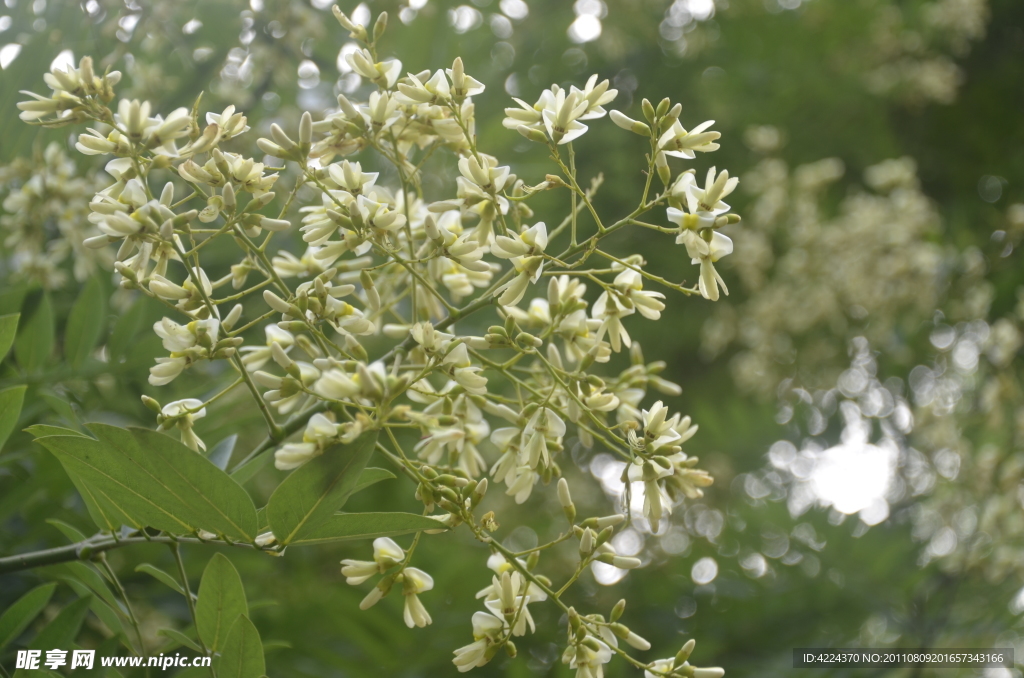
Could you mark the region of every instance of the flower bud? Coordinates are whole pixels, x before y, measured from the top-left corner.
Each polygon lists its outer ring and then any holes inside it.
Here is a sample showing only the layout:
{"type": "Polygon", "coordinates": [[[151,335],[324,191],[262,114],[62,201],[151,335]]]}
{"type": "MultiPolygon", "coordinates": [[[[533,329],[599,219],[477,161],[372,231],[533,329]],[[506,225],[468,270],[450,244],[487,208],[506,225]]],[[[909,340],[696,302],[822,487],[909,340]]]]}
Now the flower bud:
{"type": "Polygon", "coordinates": [[[664,185],[668,187],[671,183],[672,177],[671,169],[668,164],[667,157],[664,152],[657,152],[655,159],[655,163],[658,175],[664,185]]]}
{"type": "Polygon", "coordinates": [[[246,206],[244,211],[249,212],[255,212],[272,202],[275,196],[275,192],[269,191],[258,196],[254,196],[246,206]]]}
{"type": "Polygon", "coordinates": [[[380,310],[381,302],[379,294],[374,284],[373,279],[368,271],[362,270],[360,273],[360,281],[363,287],[367,297],[367,305],[374,311],[380,310]]]}
{"type": "Polygon", "coordinates": [[[149,409],[159,414],[162,412],[162,406],[156,399],[142,394],[141,399],[144,405],[149,409]]]}
{"type": "Polygon", "coordinates": [[[470,497],[470,505],[474,508],[481,502],[487,491],[488,487],[488,479],[486,478],[481,479],[472,493],[470,497]]]}
{"type": "Polygon", "coordinates": [[[623,624],[613,623],[611,626],[612,631],[619,637],[625,640],[628,644],[636,649],[644,651],[650,649],[651,645],[647,640],[632,631],[623,624]]]}
{"type": "Polygon", "coordinates": [[[672,126],[677,121],[681,114],[682,110],[682,106],[680,103],[676,103],[663,118],[661,124],[662,129],[666,130],[672,126]]]}
{"type": "Polygon", "coordinates": [[[624,612],[626,605],[626,599],[620,599],[613,608],[610,614],[609,618],[611,622],[615,622],[621,617],[624,612]]]}
{"type": "Polygon", "coordinates": [[[375,22],[373,29],[373,41],[376,42],[382,37],[386,29],[388,21],[388,12],[382,12],[375,22]]]}
{"type": "Polygon", "coordinates": [[[299,141],[300,149],[306,149],[303,154],[307,154],[312,141],[313,125],[311,114],[307,110],[301,116],[299,128],[299,141]]]}
{"type": "Polygon", "coordinates": [[[161,192],[159,200],[160,204],[168,207],[173,203],[174,193],[174,186],[172,182],[167,182],[161,192]]]}
{"type": "Polygon", "coordinates": [[[289,156],[289,153],[283,148],[268,139],[262,138],[258,138],[256,142],[258,148],[268,155],[272,156],[276,158],[285,159],[289,156]]]}
{"type": "Polygon", "coordinates": [[[682,647],[675,657],[675,665],[680,666],[687,661],[692,653],[695,646],[695,639],[690,639],[682,647]]]}
{"type": "Polygon", "coordinates": [[[230,330],[235,325],[242,315],[243,307],[241,304],[236,304],[222,321],[221,326],[226,330],[230,330]]]}
{"type": "Polygon", "coordinates": [[[281,344],[277,342],[273,342],[271,345],[271,353],[272,357],[277,364],[283,368],[288,369],[295,363],[287,354],[281,344]]]}
{"type": "Polygon", "coordinates": [[[613,123],[619,127],[626,130],[642,136],[651,137],[652,133],[650,127],[646,124],[640,121],[632,119],[616,110],[610,111],[610,117],[613,123]]]}
{"type": "Polygon", "coordinates": [[[283,219],[274,219],[259,215],[258,225],[266,230],[276,232],[281,232],[289,229],[292,225],[290,221],[283,219]]]}
{"type": "Polygon", "coordinates": [[[541,143],[547,143],[547,136],[540,130],[521,125],[516,128],[516,129],[522,136],[531,141],[541,143]]]}
{"type": "Polygon", "coordinates": [[[274,310],[281,313],[287,314],[292,312],[292,306],[278,296],[273,292],[269,290],[265,290],[263,295],[266,303],[274,310]]]}
{"type": "Polygon", "coordinates": [[[384,593],[378,585],[369,592],[360,603],[359,606],[361,610],[366,610],[373,606],[383,598],[384,593]]]}
{"type": "Polygon", "coordinates": [[[105,234],[88,238],[83,241],[84,246],[90,249],[100,249],[115,241],[105,234]]]}
{"type": "Polygon", "coordinates": [[[585,528],[581,537],[579,549],[581,557],[585,558],[590,555],[594,548],[594,541],[595,539],[593,531],[589,528],[585,528]]]}
{"type": "Polygon", "coordinates": [[[516,337],[516,343],[525,348],[538,348],[544,344],[543,340],[527,332],[521,332],[516,337]]]}
{"type": "Polygon", "coordinates": [[[612,565],[621,569],[633,569],[639,567],[643,562],[639,559],[634,557],[630,557],[615,555],[611,553],[605,553],[598,556],[598,560],[612,565]]]}
{"type": "Polygon", "coordinates": [[[645,117],[649,122],[653,123],[656,117],[655,109],[651,103],[648,99],[644,98],[641,103],[642,111],[645,117]]]}
{"type": "Polygon", "coordinates": [[[230,183],[226,183],[223,189],[223,201],[224,207],[230,211],[233,211],[237,205],[235,191],[233,185],[230,183]]]}
{"type": "Polygon", "coordinates": [[[295,149],[297,145],[284,131],[277,123],[272,123],[270,130],[273,140],[278,146],[287,151],[291,151],[295,149]]]}
{"type": "Polygon", "coordinates": [[[557,486],[558,497],[564,513],[570,524],[573,524],[576,514],[576,509],[572,501],[567,481],[564,477],[559,479],[557,486]]]}
{"type": "Polygon", "coordinates": [[[575,631],[581,628],[581,621],[579,616],[574,607],[570,607],[568,611],[568,621],[571,629],[575,631]]]}

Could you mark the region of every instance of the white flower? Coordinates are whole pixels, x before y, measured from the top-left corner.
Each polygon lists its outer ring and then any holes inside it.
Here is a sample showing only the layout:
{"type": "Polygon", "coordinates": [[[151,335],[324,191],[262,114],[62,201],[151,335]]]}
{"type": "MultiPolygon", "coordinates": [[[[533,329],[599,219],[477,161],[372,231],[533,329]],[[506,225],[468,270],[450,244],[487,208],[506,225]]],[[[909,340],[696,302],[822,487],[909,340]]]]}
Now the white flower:
{"type": "Polygon", "coordinates": [[[266,346],[243,346],[238,350],[244,354],[241,359],[247,370],[251,372],[261,369],[269,360],[272,354],[272,345],[279,344],[286,353],[290,351],[295,341],[294,335],[290,332],[279,327],[275,323],[265,326],[266,346]]]}
{"type": "Polygon", "coordinates": [[[445,70],[452,83],[451,90],[454,99],[458,102],[468,97],[482,93],[486,87],[479,81],[465,73],[464,66],[461,57],[456,57],[451,68],[445,70]]]}
{"type": "Polygon", "coordinates": [[[364,48],[345,55],[346,62],[359,75],[387,89],[393,88],[401,72],[401,62],[397,60],[389,60],[384,62],[374,63],[370,52],[364,48]]]}
{"type": "Polygon", "coordinates": [[[477,598],[485,597],[485,605],[492,614],[509,622],[518,617],[512,631],[513,636],[525,635],[527,627],[534,633],[536,625],[528,608],[529,602],[546,600],[547,597],[539,587],[523,578],[518,571],[504,569],[500,574],[492,577],[492,585],[477,593],[477,598]]]}
{"type": "Polygon", "coordinates": [[[346,559],[341,561],[342,567],[341,572],[346,578],[346,583],[350,585],[358,585],[364,582],[373,576],[379,573],[379,569],[377,563],[372,561],[363,561],[351,559],[346,559]]]}
{"type": "Polygon", "coordinates": [[[281,470],[292,470],[304,464],[313,458],[322,454],[324,446],[338,436],[338,425],[322,413],[318,413],[310,417],[304,432],[302,442],[288,443],[275,451],[275,467],[281,470]]]}
{"type": "Polygon", "coordinates": [[[609,89],[610,82],[606,79],[598,83],[598,74],[593,74],[589,78],[583,90],[580,90],[572,85],[571,91],[579,94],[580,98],[587,103],[586,112],[579,117],[583,120],[596,119],[604,116],[606,112],[603,106],[613,101],[618,93],[616,89],[609,89]]]}
{"type": "Polygon", "coordinates": [[[719,296],[717,287],[721,286],[723,292],[728,295],[728,289],[724,281],[713,264],[722,257],[732,253],[733,249],[733,243],[731,239],[717,231],[713,231],[711,242],[707,244],[707,253],[692,259],[691,263],[700,263],[699,291],[703,297],[712,301],[717,301],[719,296]]]}
{"type": "Polygon", "coordinates": [[[665,307],[664,303],[660,300],[666,298],[662,293],[643,290],[643,278],[639,271],[631,269],[626,269],[616,276],[614,284],[634,305],[644,317],[653,320],[658,320],[665,307]]]}
{"type": "Polygon", "coordinates": [[[687,207],[690,213],[708,212],[715,215],[723,214],[729,211],[730,206],[721,200],[734,191],[739,182],[737,177],[730,178],[727,169],[716,174],[716,170],[713,166],[707,173],[704,189],[700,189],[695,182],[686,184],[687,198],[687,207]]]}
{"type": "MultiPolygon", "coordinates": [[[[693,667],[687,662],[683,662],[680,666],[676,667],[676,673],[670,675],[685,675],[692,672],[693,678],[722,678],[725,674],[724,668],[716,667],[709,667],[705,668],[693,667]]],[[[644,678],[664,678],[669,675],[675,665],[675,658],[658,659],[651,663],[651,669],[645,670],[644,674],[644,678]]]]}
{"type": "Polygon", "coordinates": [[[527,465],[532,469],[537,469],[543,461],[543,468],[551,465],[547,440],[552,439],[559,442],[566,432],[566,426],[563,420],[552,410],[546,407],[542,407],[537,410],[530,419],[523,431],[523,442],[520,455],[520,462],[527,465]]]}
{"type": "Polygon", "coordinates": [[[607,333],[612,350],[616,352],[620,351],[623,344],[628,348],[631,344],[631,339],[620,319],[632,314],[636,311],[634,305],[625,305],[618,295],[605,291],[594,304],[592,311],[593,318],[601,322],[596,336],[599,342],[607,333]]]}
{"type": "Polygon", "coordinates": [[[536,283],[543,272],[544,260],[539,254],[546,248],[548,240],[546,226],[542,221],[512,237],[500,236],[496,237],[493,252],[496,256],[510,259],[517,274],[514,278],[495,290],[495,294],[501,294],[498,298],[499,303],[507,306],[519,303],[531,282],[536,283]]]}
{"type": "Polygon", "coordinates": [[[713,142],[721,136],[717,131],[704,132],[707,128],[714,124],[713,120],[702,123],[689,132],[677,121],[659,138],[657,148],[665,153],[679,158],[692,159],[696,157],[694,151],[711,152],[719,149],[719,144],[713,142]]]}
{"type": "Polygon", "coordinates": [[[356,200],[356,206],[363,222],[375,228],[385,231],[393,231],[399,229],[405,225],[406,221],[405,215],[395,210],[390,209],[387,205],[373,200],[361,194],[356,200]]]}
{"type": "Polygon", "coordinates": [[[375,574],[382,573],[401,562],[405,556],[405,551],[391,539],[386,537],[381,537],[374,540],[373,545],[374,552],[373,561],[363,561],[348,559],[340,561],[343,566],[341,572],[346,578],[346,583],[353,585],[359,585],[375,574]]]}
{"type": "Polygon", "coordinates": [[[156,365],[150,368],[150,375],[148,380],[151,385],[158,386],[166,385],[175,379],[188,365],[188,359],[184,357],[177,357],[175,358],[165,357],[156,358],[156,365]]]}
{"type": "Polygon", "coordinates": [[[202,287],[202,294],[189,276],[179,285],[158,274],[153,274],[150,279],[149,288],[152,293],[165,300],[177,302],[177,307],[186,312],[191,312],[204,306],[203,294],[208,298],[213,293],[213,287],[204,270],[200,268],[192,270],[198,278],[202,287]]]}
{"type": "Polygon", "coordinates": [[[165,430],[173,426],[179,429],[182,442],[194,451],[207,449],[204,442],[196,436],[192,429],[195,420],[206,416],[206,410],[201,400],[191,398],[175,401],[167,404],[161,409],[160,430],[165,430]]]}
{"type": "Polygon", "coordinates": [[[656,660],[650,664],[650,668],[644,671],[644,678],[665,678],[671,671],[675,664],[675,659],[670,657],[670,658],[656,660]]]}
{"type": "Polygon", "coordinates": [[[611,661],[613,653],[610,647],[603,641],[589,634],[583,641],[570,645],[563,654],[562,661],[577,671],[576,678],[604,678],[603,665],[611,661]]]}
{"type": "Polygon", "coordinates": [[[431,617],[419,599],[418,594],[431,590],[434,585],[432,577],[421,570],[409,567],[403,571],[403,593],[405,600],[403,617],[406,624],[409,628],[418,627],[424,627],[432,622],[431,617]]]}
{"type": "Polygon", "coordinates": [[[507,624],[501,619],[491,614],[479,611],[474,613],[472,620],[474,642],[454,651],[455,656],[453,662],[460,672],[466,672],[474,668],[485,665],[492,657],[496,648],[495,643],[500,637],[507,624]]]}
{"type": "Polygon", "coordinates": [[[314,386],[314,391],[321,396],[334,400],[347,400],[360,393],[360,386],[354,378],[339,368],[325,370],[314,386]]]}
{"type": "Polygon", "coordinates": [[[540,480],[540,475],[527,465],[523,465],[515,469],[515,475],[506,492],[507,496],[513,496],[517,504],[523,504],[529,497],[535,484],[540,480]]]}
{"type": "Polygon", "coordinates": [[[486,193],[497,193],[502,190],[510,174],[510,168],[506,166],[482,166],[475,156],[459,159],[458,165],[460,172],[464,178],[477,186],[486,193]]]}
{"type": "Polygon", "coordinates": [[[538,222],[521,233],[508,236],[496,236],[492,252],[496,256],[508,259],[512,259],[542,252],[546,249],[548,238],[545,222],[538,222]]]}
{"type": "Polygon", "coordinates": [[[668,419],[668,408],[660,401],[656,401],[650,410],[642,410],[642,418],[644,429],[645,447],[648,452],[658,452],[665,446],[674,444],[681,440],[681,434],[674,428],[679,422],[679,413],[668,419]]]}
{"type": "MultiPolygon", "coordinates": [[[[703,211],[687,215],[672,207],[667,209],[670,220],[680,225],[680,233],[676,239],[677,244],[684,244],[693,264],[700,264],[699,290],[703,297],[712,301],[717,301],[719,297],[719,285],[728,296],[728,288],[714,266],[719,259],[733,252],[733,242],[729,237],[711,228],[715,221],[713,212],[703,211]],[[690,217],[695,215],[699,223],[690,228],[690,217]],[[695,228],[704,229],[699,231],[695,228]]],[[[717,209],[728,210],[728,205],[719,201],[717,209]]]]}
{"type": "Polygon", "coordinates": [[[587,131],[588,127],[577,120],[590,110],[590,103],[580,95],[579,90],[571,91],[567,96],[564,90],[559,88],[554,94],[553,99],[542,111],[544,126],[551,140],[560,145],[567,143],[577,138],[587,131]]]}

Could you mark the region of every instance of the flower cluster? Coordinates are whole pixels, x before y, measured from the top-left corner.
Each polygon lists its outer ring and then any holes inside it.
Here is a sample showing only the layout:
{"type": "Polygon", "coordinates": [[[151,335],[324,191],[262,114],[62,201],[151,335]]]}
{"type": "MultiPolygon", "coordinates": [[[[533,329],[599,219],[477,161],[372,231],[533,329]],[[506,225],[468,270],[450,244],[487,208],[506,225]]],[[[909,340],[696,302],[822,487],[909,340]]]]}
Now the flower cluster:
{"type": "Polygon", "coordinates": [[[52,143],[30,160],[19,158],[0,168],[0,186],[6,194],[2,206],[5,213],[0,218],[0,242],[8,258],[12,280],[29,280],[49,289],[62,287],[70,281],[63,264],[72,263],[73,279],[83,281],[98,270],[111,269],[114,257],[112,252],[95,250],[85,247],[86,229],[89,204],[99,187],[93,174],[77,177],[74,162],[58,144],[52,143]]]}
{"type": "Polygon", "coordinates": [[[843,199],[835,216],[825,211],[825,191],[843,175],[843,166],[837,159],[828,159],[790,169],[779,159],[762,160],[745,182],[756,196],[742,246],[736,253],[736,271],[748,298],[737,309],[720,307],[702,329],[702,350],[709,356],[720,355],[730,344],[738,347],[731,364],[735,381],[742,389],[770,396],[783,379],[791,378],[797,387],[828,390],[846,365],[830,344],[838,333],[842,345],[862,331],[872,343],[890,342],[895,327],[910,328],[929,317],[937,303],[938,281],[949,255],[930,238],[939,225],[935,206],[920,190],[913,161],[908,158],[883,162],[866,170],[864,182],[870,190],[860,190],[843,199]]]}
{"type": "MultiPolygon", "coordinates": [[[[262,156],[242,152],[248,120],[235,106],[201,115],[198,104],[161,115],[147,101],[115,98],[116,74],[94,75],[90,60],[45,78],[52,92],[21,105],[26,118],[43,126],[89,121],[76,146],[83,154],[103,157],[112,182],[90,198],[86,247],[112,254],[121,288],[159,303],[167,313],[153,328],[166,351],[150,369],[149,384],[159,388],[197,373],[224,383],[213,397],[181,399],[165,405],[146,395],[161,430],[175,430],[194,451],[206,446],[193,429],[214,401],[237,389],[247,391],[266,426],[277,469],[294,470],[370,431],[378,433],[377,453],[414,481],[416,498],[441,529],[466,528],[491,551],[492,584],[480,592],[485,610],[473,615],[473,643],[456,651],[455,664],[461,671],[485,664],[501,649],[515,656],[514,638],[535,630],[530,604],[553,604],[567,614],[569,639],[564,659],[583,678],[597,678],[615,654],[652,675],[720,676],[720,669],[698,674],[686,662],[692,643],[675,659],[647,665],[619,645],[646,651],[649,643],[619,622],[624,603],[609,614],[579,614],[563,600],[572,585],[594,564],[629,570],[643,566],[641,559],[618,552],[611,538],[631,519],[658,531],[676,504],[698,497],[713,480],[681,449],[697,428],[660,401],[643,408],[649,390],[677,396],[681,388],[659,376],[666,364],[646,361],[628,329],[635,321],[659,319],[665,305],[655,286],[716,301],[726,284],[714,264],[731,251],[731,240],[718,230],[739,222],[724,201],[738,181],[712,168],[703,187],[669,162],[715,151],[719,134],[706,123],[686,131],[679,104],[642,102],[643,123],[614,111],[614,123],[648,139],[647,182],[635,208],[613,221],[602,218],[593,201],[601,176],[582,188],[573,147],[617,97],[609,82],[593,76],[581,87],[550,87],[535,102],[508,109],[505,124],[550,153],[555,171],[531,185],[477,145],[474,99],[486,91],[457,58],[450,67],[412,73],[376,51],[388,18],[358,23],[335,7],[334,15],[360,47],[346,54],[347,67],[376,88],[361,102],[339,94],[335,110],[305,113],[293,124],[274,124],[255,144],[262,156]],[[622,477],[643,483],[642,515],[633,516],[629,503],[605,516],[578,516],[564,472],[566,436],[618,455],[629,468],[622,477]],[[491,483],[520,504],[552,482],[569,525],[561,536],[526,553],[512,552],[491,535],[499,528],[495,512],[509,500],[486,495],[491,483]],[[649,272],[642,256],[606,250],[605,238],[632,227],[681,244],[699,272],[689,287],[649,272]],[[579,564],[560,589],[538,568],[541,551],[571,539],[578,544],[579,564]],[[425,188],[423,161],[435,154],[453,156],[458,172],[453,194],[425,188]],[[542,191],[554,191],[565,207],[540,220],[529,204],[542,191]],[[485,500],[494,508],[477,516],[485,500]]],[[[342,572],[352,586],[382,576],[361,604],[365,610],[401,584],[406,625],[423,628],[432,620],[419,596],[433,588],[431,576],[410,565],[422,532],[406,551],[385,536],[375,541],[372,561],[344,560],[342,572]]]]}

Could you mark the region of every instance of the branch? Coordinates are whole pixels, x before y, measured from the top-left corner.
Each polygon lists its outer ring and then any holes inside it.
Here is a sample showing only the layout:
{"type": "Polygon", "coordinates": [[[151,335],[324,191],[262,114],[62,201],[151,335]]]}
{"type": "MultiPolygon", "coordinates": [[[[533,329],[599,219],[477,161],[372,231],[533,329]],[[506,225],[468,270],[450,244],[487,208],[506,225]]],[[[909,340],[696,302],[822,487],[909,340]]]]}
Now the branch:
{"type": "Polygon", "coordinates": [[[134,544],[145,543],[193,543],[197,544],[208,543],[225,544],[247,548],[262,550],[250,544],[204,540],[188,537],[156,536],[134,536],[116,539],[110,536],[99,535],[89,539],[64,546],[0,558],[0,574],[19,571],[77,560],[87,561],[107,551],[134,544]]]}

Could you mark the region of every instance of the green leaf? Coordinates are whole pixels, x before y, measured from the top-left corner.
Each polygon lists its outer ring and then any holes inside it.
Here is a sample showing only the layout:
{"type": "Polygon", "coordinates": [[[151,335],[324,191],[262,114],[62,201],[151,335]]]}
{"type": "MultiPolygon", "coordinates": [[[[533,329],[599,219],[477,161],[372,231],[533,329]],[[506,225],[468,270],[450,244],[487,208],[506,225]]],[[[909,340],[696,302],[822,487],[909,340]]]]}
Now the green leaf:
{"type": "Polygon", "coordinates": [[[185,595],[185,591],[180,582],[170,574],[163,570],[149,563],[142,563],[135,568],[135,572],[142,572],[148,574],[169,587],[181,595],[185,595]]]}
{"type": "Polygon", "coordinates": [[[249,614],[243,585],[236,569],[227,557],[218,553],[209,562],[201,579],[196,610],[197,632],[211,650],[219,650],[224,646],[231,627],[239,616],[249,614]]]}
{"type": "Polygon", "coordinates": [[[19,283],[12,283],[9,279],[5,281],[5,285],[0,291],[0,315],[15,314],[22,308],[24,299],[30,288],[30,284],[26,281],[19,283]]]}
{"type": "Polygon", "coordinates": [[[53,311],[49,293],[43,293],[30,316],[22,322],[14,344],[15,355],[18,363],[26,371],[36,371],[43,367],[50,359],[54,346],[55,323],[53,311]]]}
{"type": "Polygon", "coordinates": [[[35,588],[29,591],[11,605],[0,617],[0,648],[2,648],[17,638],[46,606],[57,586],[54,581],[35,588]]]}
{"type": "Polygon", "coordinates": [[[54,619],[43,629],[39,633],[30,645],[30,649],[38,649],[47,650],[57,648],[69,648],[76,637],[93,599],[89,595],[76,600],[60,611],[54,619]]]}
{"type": "Polygon", "coordinates": [[[384,469],[372,467],[367,467],[362,471],[356,484],[352,491],[352,495],[359,492],[370,486],[382,481],[393,479],[396,477],[394,474],[384,469]]]}
{"type": "Polygon", "coordinates": [[[77,436],[55,436],[40,438],[39,442],[55,453],[73,478],[77,477],[84,481],[86,491],[92,490],[100,510],[111,521],[130,519],[127,524],[146,525],[177,534],[187,534],[203,529],[239,541],[254,541],[256,534],[256,511],[251,499],[242,487],[208,460],[168,436],[144,429],[127,430],[104,424],[93,423],[87,427],[99,437],[99,441],[77,436]]]}
{"type": "Polygon", "coordinates": [[[256,456],[236,466],[231,472],[231,477],[238,483],[243,484],[249,481],[266,466],[273,457],[273,450],[265,450],[256,456]]]}
{"type": "Polygon", "coordinates": [[[331,445],[322,454],[294,471],[276,488],[267,505],[268,522],[279,543],[286,545],[323,523],[342,507],[354,489],[374,449],[378,431],[363,432],[353,443],[331,445]]]}
{"type": "MultiPolygon", "coordinates": [[[[158,630],[157,634],[166,637],[174,641],[180,645],[183,645],[198,653],[202,653],[201,647],[193,640],[179,631],[169,628],[165,628],[158,630]]],[[[164,650],[164,652],[175,648],[173,646],[164,650]]]]}
{"type": "Polygon", "coordinates": [[[341,513],[333,515],[327,520],[292,542],[293,545],[307,545],[349,540],[364,539],[407,534],[424,530],[446,529],[444,525],[432,518],[416,514],[397,512],[373,512],[369,513],[341,513]]]}
{"type": "Polygon", "coordinates": [[[231,458],[238,438],[238,434],[232,434],[219,442],[210,449],[206,456],[217,467],[225,471],[231,458]]]}
{"type": "Polygon", "coordinates": [[[107,346],[108,356],[112,362],[117,362],[124,358],[132,344],[132,340],[142,327],[146,311],[145,297],[139,297],[127,311],[119,315],[114,324],[107,346]]]}
{"type": "MultiPolygon", "coordinates": [[[[69,476],[83,498],[90,516],[94,522],[101,530],[114,531],[119,530],[122,524],[132,524],[128,518],[81,478],[69,472],[69,476]]],[[[93,440],[79,431],[56,426],[37,424],[24,429],[37,439],[48,436],[75,436],[93,440]]],[[[134,527],[143,527],[140,523],[134,527]]]]}
{"type": "Polygon", "coordinates": [[[0,316],[0,362],[4,359],[13,344],[15,338],[20,316],[20,313],[14,313],[0,316]]]}
{"type": "Polygon", "coordinates": [[[39,396],[50,408],[53,412],[62,418],[68,423],[80,427],[81,423],[80,419],[71,404],[70,400],[66,397],[61,397],[45,391],[40,391],[39,396]]]}
{"type": "Polygon", "coordinates": [[[261,678],[264,674],[266,669],[263,648],[258,630],[245,615],[239,616],[233,625],[223,646],[217,668],[217,678],[261,678]]]}
{"type": "Polygon", "coordinates": [[[35,440],[57,457],[90,507],[90,515],[101,529],[117,529],[123,524],[139,529],[148,525],[157,529],[179,534],[194,532],[198,527],[176,516],[163,505],[166,499],[162,486],[151,481],[134,467],[133,463],[117,450],[102,442],[82,436],[44,436],[35,440]]]}
{"type": "Polygon", "coordinates": [[[29,433],[36,439],[48,436],[54,436],[58,435],[65,436],[70,435],[88,438],[90,437],[81,432],[73,429],[63,427],[41,424],[35,424],[24,429],[24,431],[29,433]]]}
{"type": "Polygon", "coordinates": [[[126,612],[107,584],[107,580],[94,569],[82,561],[72,561],[49,566],[41,570],[47,575],[69,582],[79,582],[88,589],[88,593],[103,601],[118,613],[126,615],[126,612]]]}
{"type": "Polygon", "coordinates": [[[88,537],[75,527],[63,521],[56,519],[47,519],[45,522],[55,527],[73,543],[85,540],[88,537]]]}
{"type": "Polygon", "coordinates": [[[65,329],[64,346],[64,354],[67,361],[74,369],[80,367],[92,352],[101,337],[106,319],[106,295],[101,281],[96,275],[88,280],[71,309],[65,329]]]}
{"type": "Polygon", "coordinates": [[[22,407],[27,386],[23,385],[0,390],[0,447],[1,449],[16,426],[22,407]]]}
{"type": "Polygon", "coordinates": [[[104,424],[91,424],[87,427],[104,441],[121,445],[140,469],[148,475],[149,481],[162,484],[167,493],[175,496],[179,513],[200,528],[235,540],[252,542],[257,534],[257,521],[255,507],[247,492],[224,472],[206,458],[166,435],[146,429],[133,428],[128,431],[104,424]],[[130,432],[133,442],[125,434],[130,432]]]}
{"type": "MultiPolygon", "coordinates": [[[[368,467],[363,470],[351,494],[355,494],[372,485],[385,480],[394,479],[396,476],[387,470],[373,467],[368,467]]],[[[258,532],[263,534],[269,527],[267,516],[267,507],[265,506],[257,510],[258,524],[258,532]]]]}
{"type": "Polygon", "coordinates": [[[210,668],[206,667],[188,667],[174,675],[173,678],[210,678],[211,675],[210,668]]]}
{"type": "Polygon", "coordinates": [[[120,620],[119,613],[127,618],[123,610],[117,610],[101,599],[93,596],[91,588],[83,582],[67,573],[53,575],[59,580],[66,584],[80,597],[91,597],[92,602],[90,608],[103,623],[115,634],[124,634],[124,628],[120,620]]]}
{"type": "Polygon", "coordinates": [[[293,646],[290,642],[282,640],[271,639],[263,643],[264,653],[279,649],[291,649],[293,646]]]}

